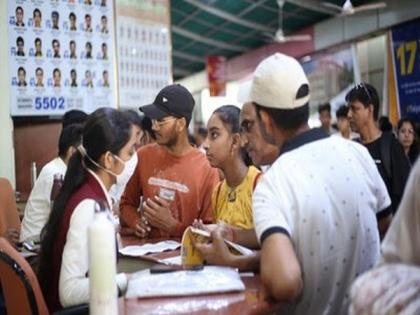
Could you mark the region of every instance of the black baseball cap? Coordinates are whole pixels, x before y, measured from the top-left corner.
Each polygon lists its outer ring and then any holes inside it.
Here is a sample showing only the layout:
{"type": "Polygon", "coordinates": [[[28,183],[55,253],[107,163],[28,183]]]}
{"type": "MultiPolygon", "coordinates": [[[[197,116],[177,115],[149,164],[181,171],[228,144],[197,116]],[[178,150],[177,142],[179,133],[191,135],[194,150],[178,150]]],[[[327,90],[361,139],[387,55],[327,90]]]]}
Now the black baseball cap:
{"type": "Polygon", "coordinates": [[[165,87],[158,93],[153,103],[148,105],[143,106],[139,108],[148,118],[153,119],[161,119],[168,116],[174,116],[179,118],[184,117],[189,121],[191,120],[192,114],[194,108],[195,102],[193,97],[191,93],[183,86],[179,84],[173,84],[165,87]]]}

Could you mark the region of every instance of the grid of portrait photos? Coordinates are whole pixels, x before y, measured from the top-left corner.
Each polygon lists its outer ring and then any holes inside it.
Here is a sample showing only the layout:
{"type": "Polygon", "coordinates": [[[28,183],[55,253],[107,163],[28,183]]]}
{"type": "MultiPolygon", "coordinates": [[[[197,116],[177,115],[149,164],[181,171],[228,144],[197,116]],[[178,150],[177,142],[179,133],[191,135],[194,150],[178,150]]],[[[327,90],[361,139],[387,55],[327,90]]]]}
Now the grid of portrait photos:
{"type": "Polygon", "coordinates": [[[11,112],[13,116],[54,115],[59,115],[71,109],[80,109],[90,113],[97,108],[114,104],[113,86],[114,72],[114,41],[113,0],[9,0],[9,42],[11,98],[11,112]]]}
{"type": "Polygon", "coordinates": [[[121,106],[126,107],[138,107],[139,104],[144,104],[151,103],[154,99],[157,93],[164,87],[172,82],[171,63],[171,47],[169,29],[169,25],[144,21],[119,15],[118,20],[117,28],[118,55],[119,97],[121,106]]]}

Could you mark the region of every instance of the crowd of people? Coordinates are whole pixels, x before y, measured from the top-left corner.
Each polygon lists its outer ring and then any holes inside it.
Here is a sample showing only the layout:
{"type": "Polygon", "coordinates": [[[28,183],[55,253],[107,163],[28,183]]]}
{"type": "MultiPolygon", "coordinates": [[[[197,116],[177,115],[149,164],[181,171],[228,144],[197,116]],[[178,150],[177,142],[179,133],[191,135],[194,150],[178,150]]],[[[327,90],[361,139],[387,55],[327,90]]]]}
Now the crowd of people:
{"type": "MultiPolygon", "coordinates": [[[[320,128],[309,128],[310,85],[302,67],[294,58],[277,53],[262,61],[256,68],[241,109],[232,105],[222,106],[213,112],[206,126],[197,127],[194,137],[188,134],[195,103],[190,91],[178,84],[168,85],[160,91],[151,105],[140,106],[140,112],[101,108],[89,115],[74,111],[65,115],[58,145],[58,156],[44,166],[28,199],[19,240],[38,239],[41,243],[38,277],[50,311],[87,302],[89,298],[88,225],[92,222],[95,202],[103,204],[118,217],[120,225],[138,238],[180,238],[187,227],[192,225],[210,231],[213,242],[195,245],[209,264],[225,265],[260,273],[262,282],[271,298],[284,302],[283,312],[297,314],[347,314],[348,310],[353,314],[390,314],[405,307],[414,314],[420,312],[419,268],[420,200],[416,193],[420,179],[415,123],[403,117],[394,132],[381,130],[378,123],[380,107],[378,94],[372,85],[365,83],[356,84],[345,96],[347,104],[338,108],[336,130],[332,125],[331,105],[325,104],[319,107],[320,128]],[[253,255],[239,256],[229,252],[224,238],[254,249],[253,255]],[[56,173],[63,177],[61,189],[55,197],[52,193],[56,173]]],[[[120,292],[126,290],[128,275],[118,273],[116,281],[120,292]]],[[[18,242],[15,234],[11,241],[18,242]]]]}

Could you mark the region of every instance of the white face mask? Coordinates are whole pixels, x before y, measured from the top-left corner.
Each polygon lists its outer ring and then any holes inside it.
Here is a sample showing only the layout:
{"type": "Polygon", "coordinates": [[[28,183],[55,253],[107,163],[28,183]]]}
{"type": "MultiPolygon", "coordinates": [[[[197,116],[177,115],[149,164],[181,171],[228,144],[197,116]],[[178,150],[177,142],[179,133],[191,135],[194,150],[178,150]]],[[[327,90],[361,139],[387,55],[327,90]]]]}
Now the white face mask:
{"type": "Polygon", "coordinates": [[[129,180],[133,174],[136,168],[138,162],[138,158],[137,153],[134,153],[131,158],[127,161],[123,161],[122,159],[115,155],[113,156],[116,158],[124,165],[123,171],[119,174],[116,174],[112,173],[116,178],[116,185],[120,186],[120,187],[124,188],[129,180]]]}
{"type": "Polygon", "coordinates": [[[115,174],[115,173],[107,169],[106,169],[98,163],[92,159],[90,157],[86,152],[86,151],[82,145],[80,145],[78,149],[80,153],[81,151],[82,156],[86,156],[90,161],[98,167],[102,169],[106,172],[112,175],[116,178],[116,185],[124,189],[127,183],[131,177],[134,172],[137,165],[138,161],[137,153],[134,153],[130,159],[131,160],[125,161],[124,161],[119,157],[118,156],[113,154],[113,155],[118,161],[124,165],[123,171],[119,174],[115,174]]]}

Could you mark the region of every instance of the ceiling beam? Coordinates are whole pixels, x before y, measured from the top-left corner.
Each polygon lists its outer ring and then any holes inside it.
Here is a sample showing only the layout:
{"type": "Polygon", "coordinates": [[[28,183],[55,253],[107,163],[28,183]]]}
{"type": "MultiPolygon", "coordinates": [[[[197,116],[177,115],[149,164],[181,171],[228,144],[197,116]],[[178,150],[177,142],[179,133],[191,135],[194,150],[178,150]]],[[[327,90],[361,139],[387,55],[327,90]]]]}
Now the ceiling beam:
{"type": "Polygon", "coordinates": [[[337,15],[337,11],[328,8],[323,6],[321,2],[322,1],[312,0],[286,0],[286,2],[291,3],[295,5],[306,9],[325,14],[332,15],[337,15]]]}
{"type": "Polygon", "coordinates": [[[187,60],[188,61],[192,61],[205,64],[204,58],[201,58],[191,54],[175,50],[173,50],[172,55],[175,57],[187,60]]]}
{"type": "Polygon", "coordinates": [[[216,40],[209,38],[207,38],[198,34],[194,33],[173,25],[171,28],[173,32],[177,34],[193,40],[197,42],[200,42],[211,46],[215,46],[220,48],[223,49],[234,51],[242,52],[248,50],[249,48],[244,46],[228,44],[228,43],[216,40]]]}
{"type": "Polygon", "coordinates": [[[191,74],[192,72],[188,70],[177,67],[174,64],[173,71],[173,75],[183,77],[191,74]]]}
{"type": "Polygon", "coordinates": [[[224,19],[236,24],[253,29],[256,29],[265,32],[272,32],[276,30],[274,30],[261,24],[242,19],[238,17],[237,16],[226,12],[216,8],[202,3],[197,1],[191,0],[183,0],[186,2],[206,12],[224,19]]]}
{"type": "MultiPolygon", "coordinates": [[[[207,27],[210,29],[213,27],[214,27],[214,25],[205,21],[201,20],[194,19],[194,22],[207,27]]],[[[183,16],[183,17],[187,17],[188,15],[188,14],[182,11],[181,11],[174,7],[172,7],[171,10],[172,11],[183,16]]],[[[238,36],[242,35],[242,33],[237,31],[234,31],[230,29],[224,29],[224,32],[238,36]]],[[[183,21],[184,20],[180,21],[183,22],[183,21]]]]}

